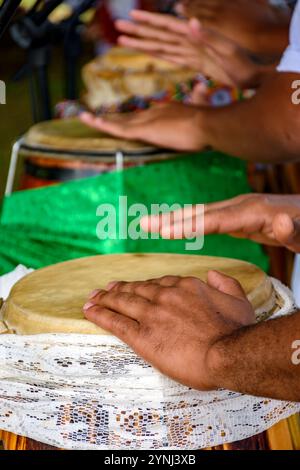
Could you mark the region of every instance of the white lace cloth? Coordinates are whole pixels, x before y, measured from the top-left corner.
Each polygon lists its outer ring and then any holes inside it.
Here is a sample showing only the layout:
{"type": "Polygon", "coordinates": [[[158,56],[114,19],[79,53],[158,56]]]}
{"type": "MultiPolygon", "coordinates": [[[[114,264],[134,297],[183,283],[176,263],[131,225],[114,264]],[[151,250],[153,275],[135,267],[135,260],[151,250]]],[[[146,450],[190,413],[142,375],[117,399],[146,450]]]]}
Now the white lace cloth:
{"type": "MultiPolygon", "coordinates": [[[[209,447],[240,440],[262,432],[280,420],[300,411],[300,404],[272,400],[243,395],[225,390],[206,393],[198,392],[179,385],[163,376],[139,358],[123,343],[111,336],[69,335],[47,335],[27,336],[1,335],[0,340],[0,429],[31,438],[60,448],[71,449],[178,449],[190,450],[209,447]]],[[[290,313],[293,305],[288,291],[275,281],[275,286],[284,300],[285,307],[276,315],[290,313]]]]}

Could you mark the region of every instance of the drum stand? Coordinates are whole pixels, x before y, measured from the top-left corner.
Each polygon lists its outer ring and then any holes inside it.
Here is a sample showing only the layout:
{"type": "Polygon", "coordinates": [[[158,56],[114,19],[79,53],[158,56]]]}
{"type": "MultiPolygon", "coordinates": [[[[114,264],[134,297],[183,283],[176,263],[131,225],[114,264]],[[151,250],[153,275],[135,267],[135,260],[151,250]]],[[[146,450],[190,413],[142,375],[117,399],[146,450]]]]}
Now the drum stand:
{"type": "Polygon", "coordinates": [[[16,141],[12,148],[9,170],[6,185],[5,192],[5,196],[9,196],[12,194],[14,186],[16,172],[18,163],[18,159],[20,154],[20,149],[24,141],[24,137],[22,137],[16,141]]]}

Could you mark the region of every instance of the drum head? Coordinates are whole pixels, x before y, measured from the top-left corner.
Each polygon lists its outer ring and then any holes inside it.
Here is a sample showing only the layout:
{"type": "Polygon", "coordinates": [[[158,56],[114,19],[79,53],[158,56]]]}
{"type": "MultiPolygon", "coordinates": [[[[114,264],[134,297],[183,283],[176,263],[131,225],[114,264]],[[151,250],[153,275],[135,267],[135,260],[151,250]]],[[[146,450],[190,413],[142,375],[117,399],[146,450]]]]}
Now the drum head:
{"type": "Polygon", "coordinates": [[[123,152],[127,155],[134,155],[158,153],[158,149],[138,142],[117,139],[87,126],[78,119],[75,118],[71,119],[46,121],[33,126],[25,136],[23,147],[36,151],[42,150],[46,153],[68,153],[73,155],[80,154],[89,154],[97,156],[106,155],[115,155],[118,150],[123,152]]]}
{"type": "Polygon", "coordinates": [[[87,301],[88,295],[96,288],[105,288],[110,281],[118,280],[127,281],[137,281],[169,275],[192,276],[206,280],[208,269],[214,269],[236,278],[240,281],[255,309],[267,303],[272,296],[273,290],[272,283],[265,273],[255,266],[248,263],[230,259],[183,255],[159,254],[127,254],[90,257],[54,265],[34,272],[24,278],[15,285],[7,302],[4,307],[4,320],[9,329],[19,334],[60,333],[95,334],[106,334],[101,329],[84,319],[82,308],[87,301]]]}

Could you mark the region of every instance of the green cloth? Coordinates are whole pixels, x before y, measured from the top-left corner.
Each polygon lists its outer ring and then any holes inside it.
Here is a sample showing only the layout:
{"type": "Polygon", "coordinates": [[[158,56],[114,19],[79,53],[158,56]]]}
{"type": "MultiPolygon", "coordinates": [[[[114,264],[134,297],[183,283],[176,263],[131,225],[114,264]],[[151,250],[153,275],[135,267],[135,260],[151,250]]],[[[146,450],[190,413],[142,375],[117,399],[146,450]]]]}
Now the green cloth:
{"type": "Polygon", "coordinates": [[[2,209],[0,229],[0,273],[8,272],[20,263],[33,268],[39,268],[58,262],[90,255],[131,252],[155,252],[184,253],[231,257],[252,262],[266,270],[268,266],[268,260],[261,247],[251,241],[234,239],[228,236],[214,235],[205,237],[205,246],[200,252],[186,251],[185,247],[186,241],[178,240],[174,241],[149,239],[145,240],[99,240],[96,235],[96,227],[100,220],[96,213],[99,204],[113,204],[118,212],[119,195],[128,195],[128,205],[139,203],[146,205],[149,211],[151,204],[192,204],[213,202],[233,197],[250,191],[247,180],[246,163],[216,152],[205,152],[198,155],[183,156],[175,160],[127,169],[123,172],[109,173],[95,177],[38,189],[16,192],[9,197],[5,198],[2,209]]]}

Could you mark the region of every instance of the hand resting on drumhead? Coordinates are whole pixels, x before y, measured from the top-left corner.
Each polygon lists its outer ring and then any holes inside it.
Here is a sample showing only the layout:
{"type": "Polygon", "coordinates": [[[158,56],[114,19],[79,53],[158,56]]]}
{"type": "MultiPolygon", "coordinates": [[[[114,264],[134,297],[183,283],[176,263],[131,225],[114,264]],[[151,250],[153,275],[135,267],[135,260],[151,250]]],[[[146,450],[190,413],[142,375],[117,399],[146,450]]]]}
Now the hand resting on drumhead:
{"type": "Polygon", "coordinates": [[[189,17],[196,17],[202,22],[205,27],[211,28],[238,42],[242,46],[254,52],[276,55],[282,53],[287,45],[288,41],[288,32],[291,15],[289,9],[280,9],[272,6],[268,0],[236,0],[232,1],[224,0],[182,0],[179,12],[189,17]]]}
{"type": "Polygon", "coordinates": [[[145,282],[113,282],[104,290],[94,291],[84,309],[86,318],[119,338],[126,343],[140,356],[165,375],[182,384],[198,390],[209,390],[223,388],[252,395],[295,401],[300,401],[300,370],[291,359],[294,353],[293,346],[300,336],[300,313],[254,325],[255,314],[239,283],[235,280],[212,270],[208,275],[207,284],[195,278],[166,277],[145,282]]]}
{"type": "Polygon", "coordinates": [[[254,311],[241,286],[237,281],[212,270],[208,275],[207,284],[196,278],[183,278],[170,276],[145,282],[120,282],[111,284],[108,291],[93,292],[91,300],[84,306],[85,317],[111,332],[130,345],[135,352],[166,375],[195,389],[210,390],[218,387],[218,382],[214,376],[213,363],[213,346],[218,340],[231,334],[240,328],[254,323],[255,319],[254,311]]]}
{"type": "Polygon", "coordinates": [[[198,114],[196,106],[189,106],[177,103],[172,103],[168,105],[161,104],[143,112],[108,116],[104,118],[97,117],[89,113],[82,113],[80,117],[81,121],[90,126],[115,136],[130,140],[145,141],[160,147],[172,148],[184,151],[194,151],[199,148],[203,148],[205,143],[202,139],[200,123],[198,121],[198,114]]]}
{"type": "MultiPolygon", "coordinates": [[[[284,246],[294,252],[300,253],[300,195],[281,195],[249,194],[236,197],[232,199],[205,205],[204,215],[204,235],[215,234],[228,234],[240,238],[247,238],[266,245],[277,246],[284,246]]],[[[196,219],[200,216],[196,205],[189,210],[179,211],[171,215],[167,214],[155,215],[143,218],[140,223],[145,232],[160,233],[163,238],[182,238],[191,235],[186,231],[186,227],[195,227],[200,226],[196,219]]]]}
{"type": "Polygon", "coordinates": [[[295,161],[299,160],[300,130],[299,106],[295,106],[291,98],[291,85],[295,80],[299,80],[299,73],[275,73],[268,76],[259,88],[255,96],[251,99],[220,108],[212,108],[205,106],[190,106],[177,103],[155,106],[149,110],[133,113],[98,118],[88,113],[82,113],[81,118],[84,123],[99,130],[121,138],[146,142],[159,147],[191,152],[201,150],[206,147],[212,147],[227,154],[251,161],[269,162],[276,163],[295,161]],[[276,112],[272,109],[275,102],[276,112]]]}
{"type": "MultiPolygon", "coordinates": [[[[106,290],[94,292],[84,308],[86,318],[120,338],[138,354],[164,374],[183,384],[199,390],[222,388],[253,395],[300,402],[300,367],[291,359],[295,353],[293,346],[300,339],[300,313],[254,325],[254,312],[238,282],[220,273],[213,271],[208,274],[207,284],[195,278],[166,277],[137,283],[119,282],[110,284],[106,290]]],[[[286,246],[294,251],[300,251],[300,196],[282,196],[246,195],[228,201],[207,205],[205,219],[205,233],[228,233],[253,239],[266,243],[286,246]]],[[[143,230],[154,230],[164,234],[164,218],[142,219],[143,230]]],[[[180,221],[182,214],[176,213],[174,219],[180,221]]],[[[192,210],[190,217],[196,217],[192,210]]]]}

